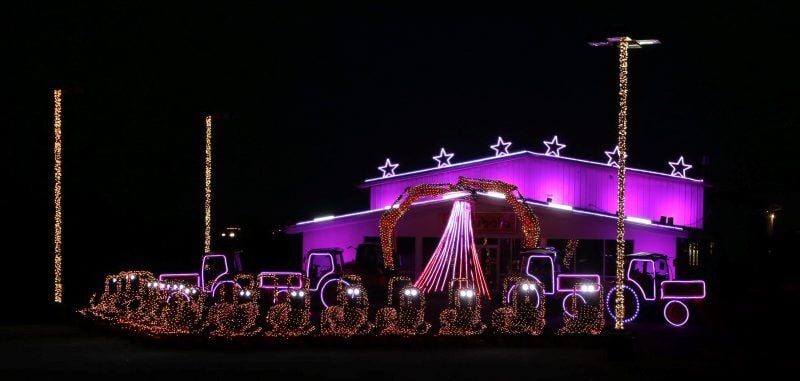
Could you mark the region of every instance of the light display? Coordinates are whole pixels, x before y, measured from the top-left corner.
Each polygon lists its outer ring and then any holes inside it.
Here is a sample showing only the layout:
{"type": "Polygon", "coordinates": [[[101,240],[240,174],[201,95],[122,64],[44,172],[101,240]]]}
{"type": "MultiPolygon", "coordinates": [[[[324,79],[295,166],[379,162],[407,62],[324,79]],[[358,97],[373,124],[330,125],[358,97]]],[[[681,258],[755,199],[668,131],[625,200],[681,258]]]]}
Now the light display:
{"type": "Polygon", "coordinates": [[[517,334],[540,335],[545,325],[545,298],[543,285],[538,280],[516,277],[507,277],[504,281],[503,292],[506,296],[503,300],[503,306],[492,312],[492,326],[495,331],[501,334],[517,334]]]}
{"type": "MultiPolygon", "coordinates": [[[[619,166],[620,151],[620,147],[618,145],[611,151],[604,151],[605,155],[608,157],[608,161],[606,165],[618,168],[619,166]]],[[[627,159],[627,154],[626,157],[627,159]]]]}
{"type": "Polygon", "coordinates": [[[562,265],[568,268],[572,268],[573,261],[579,244],[579,240],[575,239],[569,239],[566,245],[565,253],[562,259],[562,265]]]}
{"type": "MultiPolygon", "coordinates": [[[[623,323],[626,324],[631,322],[635,320],[638,316],[640,312],[641,307],[639,298],[636,292],[631,288],[627,285],[623,285],[623,293],[627,292],[630,295],[628,296],[633,302],[633,310],[630,316],[623,315],[623,323]]],[[[611,296],[617,294],[617,286],[613,286],[609,291],[606,296],[606,307],[610,316],[615,320],[618,319],[616,313],[611,311],[610,306],[612,305],[610,300],[611,296]]]]}
{"type": "Polygon", "coordinates": [[[61,96],[63,92],[59,89],[55,89],[53,93],[54,99],[54,119],[53,123],[54,129],[54,303],[61,303],[63,291],[62,280],[62,197],[61,193],[62,175],[62,143],[61,138],[62,134],[61,130],[62,126],[61,114],[62,101],[61,96]]]}
{"type": "Polygon", "coordinates": [[[601,284],[576,284],[571,293],[564,297],[564,308],[563,312],[564,324],[557,332],[559,335],[572,334],[582,334],[597,335],[601,333],[605,324],[604,313],[604,308],[603,289],[601,284]]]}
{"type": "Polygon", "coordinates": [[[390,177],[395,175],[395,171],[399,166],[399,164],[392,164],[389,158],[387,158],[385,164],[382,166],[377,168],[382,172],[382,177],[385,178],[390,177]]]}
{"type": "Polygon", "coordinates": [[[422,184],[406,188],[403,194],[398,196],[393,203],[391,208],[385,211],[380,220],[379,229],[379,234],[384,257],[384,266],[390,270],[394,269],[394,232],[399,219],[408,211],[418,198],[441,196],[449,193],[466,191],[472,193],[481,192],[485,193],[494,192],[505,195],[505,199],[521,223],[522,236],[522,246],[527,249],[534,248],[539,243],[540,225],[538,217],[534,214],[532,208],[527,204],[515,185],[496,180],[480,179],[474,179],[459,177],[457,184],[442,183],[438,184],[422,184]]]}
{"type": "Polygon", "coordinates": [[[440,312],[440,327],[438,335],[443,336],[470,336],[480,334],[485,330],[486,326],[481,320],[481,299],[477,294],[474,287],[468,279],[452,279],[448,288],[448,307],[444,309],[440,312]]]}
{"type": "Polygon", "coordinates": [[[694,166],[684,163],[684,157],[680,156],[676,162],[668,162],[668,163],[672,169],[671,176],[679,177],[682,178],[686,178],[686,171],[692,168],[694,166]]]}
{"type": "Polygon", "coordinates": [[[476,286],[477,296],[489,296],[488,289],[480,263],[480,259],[475,246],[472,219],[472,209],[469,201],[457,200],[453,204],[449,219],[438,245],[420,276],[415,283],[415,286],[427,292],[442,292],[448,284],[450,279],[457,278],[467,279],[476,286]]]}
{"type": "Polygon", "coordinates": [[[560,150],[567,146],[558,142],[558,137],[554,136],[552,140],[548,142],[547,140],[543,141],[547,149],[545,155],[560,157],[560,150]]]}
{"type": "Polygon", "coordinates": [[[205,171],[204,192],[204,252],[207,253],[211,251],[211,227],[212,185],[212,117],[208,114],[205,118],[205,160],[204,165],[205,171]]]}
{"type": "Polygon", "coordinates": [[[387,305],[376,312],[376,327],[378,335],[388,335],[409,336],[426,334],[430,328],[430,324],[424,320],[426,302],[424,292],[411,284],[410,278],[403,276],[396,276],[391,279],[388,286],[387,305]]]}
{"type": "Polygon", "coordinates": [[[501,156],[508,155],[510,151],[508,151],[512,143],[510,142],[504,142],[502,138],[503,137],[498,137],[498,142],[494,145],[490,145],[490,148],[495,152],[495,156],[501,156]]]}
{"type": "Polygon", "coordinates": [[[628,78],[627,72],[628,62],[628,39],[623,38],[618,42],[619,52],[619,101],[618,128],[618,144],[619,148],[618,167],[618,194],[616,263],[615,271],[617,291],[615,301],[615,329],[620,330],[624,328],[624,318],[625,314],[624,297],[622,290],[624,279],[625,231],[624,223],[625,217],[625,173],[627,154],[627,112],[628,78]]]}
{"type": "Polygon", "coordinates": [[[687,323],[689,319],[690,315],[689,309],[687,305],[682,301],[678,300],[671,300],[665,304],[663,311],[663,315],[666,321],[671,325],[675,327],[681,327],[687,323]]]}
{"type": "MultiPolygon", "coordinates": [[[[301,275],[289,275],[296,278],[304,287],[294,287],[290,288],[284,292],[280,291],[276,294],[276,303],[268,311],[265,318],[266,328],[265,335],[275,337],[280,337],[284,338],[309,335],[315,331],[316,327],[311,324],[311,296],[309,292],[308,283],[307,279],[302,279],[301,275]]],[[[286,284],[291,284],[295,283],[294,279],[289,279],[286,284]]]]}
{"type": "Polygon", "coordinates": [[[447,153],[444,148],[441,148],[440,152],[438,156],[434,156],[433,158],[437,163],[437,167],[439,168],[449,166],[451,165],[450,160],[453,158],[454,154],[452,153],[447,153]]]}
{"type": "Polygon", "coordinates": [[[328,307],[323,312],[320,321],[320,329],[322,334],[327,336],[348,337],[370,333],[372,326],[368,319],[368,314],[369,304],[368,297],[359,277],[355,276],[351,276],[343,278],[347,283],[337,282],[337,291],[336,304],[328,307]]]}
{"type": "Polygon", "coordinates": [[[209,330],[209,334],[213,337],[231,338],[241,336],[253,336],[262,330],[257,324],[259,313],[258,300],[261,294],[252,288],[256,283],[254,276],[247,274],[237,274],[232,282],[220,282],[214,286],[212,297],[214,303],[209,310],[207,319],[203,330],[209,330]]]}

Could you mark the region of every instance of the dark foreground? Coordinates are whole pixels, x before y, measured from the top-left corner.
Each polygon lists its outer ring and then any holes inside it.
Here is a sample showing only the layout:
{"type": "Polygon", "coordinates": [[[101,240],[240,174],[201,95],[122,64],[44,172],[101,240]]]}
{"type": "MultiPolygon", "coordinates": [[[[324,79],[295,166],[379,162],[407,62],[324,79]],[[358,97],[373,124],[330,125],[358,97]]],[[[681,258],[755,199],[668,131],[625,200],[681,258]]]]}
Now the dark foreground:
{"type": "Polygon", "coordinates": [[[593,337],[566,337],[549,336],[522,339],[491,337],[461,340],[446,340],[430,337],[405,342],[391,341],[325,341],[315,340],[276,345],[185,343],[161,343],[131,338],[120,334],[78,325],[52,324],[48,325],[0,326],[0,373],[7,379],[77,374],[86,374],[111,379],[132,379],[144,376],[176,376],[180,379],[193,379],[197,376],[222,379],[244,374],[254,375],[261,379],[296,379],[300,380],[333,379],[409,380],[424,379],[456,380],[553,379],[690,379],[710,377],[777,374],[796,368],[794,343],[776,343],[772,346],[765,341],[751,342],[743,335],[723,334],[696,327],[677,329],[657,325],[631,327],[628,334],[593,337]]]}

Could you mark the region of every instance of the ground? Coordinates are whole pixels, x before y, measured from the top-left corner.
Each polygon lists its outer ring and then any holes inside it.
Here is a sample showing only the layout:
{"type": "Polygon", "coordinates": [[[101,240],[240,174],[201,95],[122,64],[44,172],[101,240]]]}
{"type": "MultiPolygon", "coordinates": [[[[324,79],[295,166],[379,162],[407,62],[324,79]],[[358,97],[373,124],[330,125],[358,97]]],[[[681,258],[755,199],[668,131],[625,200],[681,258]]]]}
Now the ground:
{"type": "Polygon", "coordinates": [[[549,335],[537,338],[515,339],[488,338],[448,341],[430,337],[409,342],[307,341],[285,345],[243,345],[153,343],[75,323],[0,326],[0,375],[14,375],[13,379],[25,377],[86,374],[107,378],[122,379],[169,375],[187,378],[194,375],[224,377],[245,373],[269,380],[283,375],[296,379],[422,379],[492,380],[517,378],[534,379],[665,379],[731,376],[761,372],[779,374],[783,371],[798,368],[792,361],[792,351],[784,350],[784,356],[773,356],[765,347],[748,347],[745,336],[735,336],[704,327],[667,328],[660,324],[632,326],[626,334],[595,337],[560,337],[549,335]]]}

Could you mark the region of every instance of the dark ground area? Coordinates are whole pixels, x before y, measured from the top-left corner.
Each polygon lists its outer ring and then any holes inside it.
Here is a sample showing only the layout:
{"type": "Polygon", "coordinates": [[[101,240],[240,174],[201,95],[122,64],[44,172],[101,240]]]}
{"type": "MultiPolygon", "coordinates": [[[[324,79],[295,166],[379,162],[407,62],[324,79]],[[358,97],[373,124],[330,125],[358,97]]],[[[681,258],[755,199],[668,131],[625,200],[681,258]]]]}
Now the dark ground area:
{"type": "Polygon", "coordinates": [[[726,376],[788,374],[797,368],[791,341],[785,336],[771,335],[767,338],[755,340],[765,329],[721,330],[698,326],[671,329],[660,323],[642,323],[630,325],[627,334],[590,337],[562,337],[550,335],[528,338],[491,337],[448,339],[429,337],[406,340],[386,340],[375,338],[340,340],[307,339],[286,343],[270,343],[264,340],[255,343],[155,342],[103,330],[83,323],[0,326],[0,372],[11,377],[86,375],[122,379],[169,375],[185,379],[194,375],[219,378],[242,374],[254,375],[264,379],[286,376],[298,379],[500,379],[651,379],[699,378],[726,376]]]}

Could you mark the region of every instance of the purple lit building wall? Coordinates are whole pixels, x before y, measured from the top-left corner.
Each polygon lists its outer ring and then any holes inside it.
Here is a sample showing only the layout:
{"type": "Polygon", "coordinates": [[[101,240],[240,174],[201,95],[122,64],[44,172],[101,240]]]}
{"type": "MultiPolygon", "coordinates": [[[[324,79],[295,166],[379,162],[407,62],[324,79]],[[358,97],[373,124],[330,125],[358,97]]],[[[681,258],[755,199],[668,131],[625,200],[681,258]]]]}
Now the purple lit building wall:
{"type": "MultiPolygon", "coordinates": [[[[370,209],[323,220],[301,222],[288,228],[289,233],[303,234],[303,251],[325,247],[339,247],[344,249],[345,261],[354,261],[356,245],[378,235],[378,223],[381,213],[409,186],[427,183],[456,183],[459,176],[500,180],[517,185],[541,220],[542,244],[547,245],[548,241],[569,239],[592,240],[614,240],[616,233],[616,168],[600,163],[523,151],[516,153],[442,167],[402,173],[390,177],[365,180],[362,186],[370,191],[370,209]],[[569,206],[572,210],[547,206],[548,197],[552,203],[569,206]]],[[[675,259],[678,239],[687,238],[691,229],[702,229],[704,183],[700,180],[635,169],[629,169],[627,176],[626,216],[642,220],[626,223],[626,239],[633,242],[633,250],[661,253],[675,259]],[[673,225],[660,224],[660,216],[673,217],[673,225]]],[[[421,272],[429,255],[431,238],[440,236],[453,200],[428,199],[413,207],[397,225],[397,235],[413,243],[413,253],[406,257],[406,272],[415,277],[421,272]]],[[[479,195],[472,212],[498,215],[511,212],[503,200],[479,195]]],[[[476,240],[511,241],[521,235],[518,226],[511,230],[499,231],[476,230],[476,240]]],[[[500,247],[500,251],[519,250],[519,247],[500,247]]],[[[493,269],[484,269],[490,277],[493,269]]],[[[512,253],[497,253],[508,257],[512,253]]]]}

